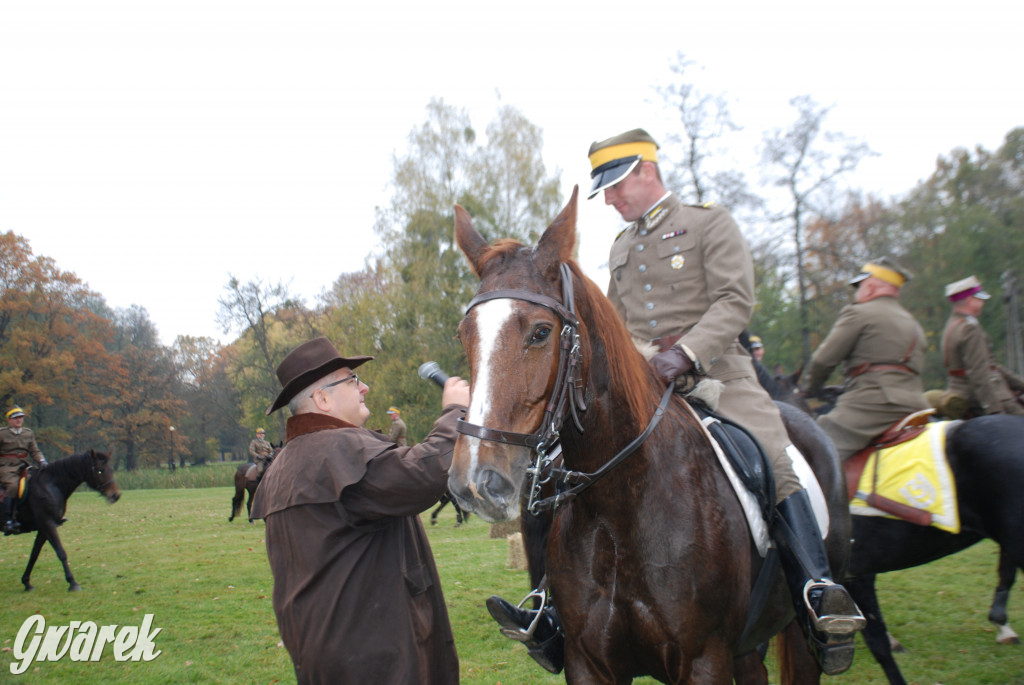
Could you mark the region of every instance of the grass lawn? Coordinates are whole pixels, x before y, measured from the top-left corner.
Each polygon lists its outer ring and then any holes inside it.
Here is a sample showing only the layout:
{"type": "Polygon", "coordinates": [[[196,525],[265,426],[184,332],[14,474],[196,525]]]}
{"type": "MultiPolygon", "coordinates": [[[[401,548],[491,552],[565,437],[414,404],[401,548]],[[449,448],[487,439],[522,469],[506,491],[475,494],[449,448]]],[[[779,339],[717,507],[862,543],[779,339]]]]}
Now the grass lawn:
{"type": "MultiPolygon", "coordinates": [[[[71,565],[83,592],[69,594],[58,559],[47,545],[32,575],[36,592],[24,593],[20,581],[33,536],[6,537],[0,543],[0,682],[65,685],[102,683],[294,683],[290,660],[280,645],[270,599],[272,582],[265,554],[262,522],[227,521],[232,490],[226,487],[180,488],[127,490],[119,503],[110,506],[92,491],[82,489],[69,501],[68,520],[61,530],[71,565]],[[11,675],[15,637],[25,620],[38,612],[49,625],[68,625],[73,621],[140,626],[145,614],[154,614],[153,627],[161,629],[153,642],[162,653],[150,662],[116,662],[109,646],[99,662],[33,662],[24,675],[11,675]]],[[[897,658],[908,681],[922,685],[961,683],[1024,683],[1024,647],[998,647],[986,615],[996,580],[997,548],[988,542],[928,566],[879,577],[880,600],[891,630],[911,651],[897,658]]],[[[501,637],[484,609],[484,598],[495,593],[516,601],[528,590],[526,572],[507,569],[508,542],[488,537],[489,526],[475,517],[456,529],[451,506],[428,531],[442,579],[460,658],[462,684],[564,683],[563,677],[549,675],[528,658],[523,647],[501,637]]],[[[861,643],[852,671],[824,682],[885,683],[882,673],[861,643]]],[[[1022,602],[1013,597],[1010,616],[1024,626],[1022,602]]]]}

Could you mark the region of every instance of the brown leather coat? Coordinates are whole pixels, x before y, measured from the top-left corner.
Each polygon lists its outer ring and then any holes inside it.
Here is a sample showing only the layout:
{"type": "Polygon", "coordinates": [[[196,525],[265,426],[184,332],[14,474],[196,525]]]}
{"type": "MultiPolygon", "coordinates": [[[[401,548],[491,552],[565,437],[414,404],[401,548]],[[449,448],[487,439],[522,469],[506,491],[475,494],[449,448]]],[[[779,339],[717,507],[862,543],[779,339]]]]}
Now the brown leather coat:
{"type": "Polygon", "coordinates": [[[286,444],[267,471],[254,499],[252,517],[266,519],[266,547],[274,579],[273,604],[282,639],[292,658],[299,683],[458,684],[459,676],[457,655],[436,567],[418,514],[433,505],[444,492],[454,444],[456,420],[466,408],[453,405],[445,408],[429,436],[416,447],[398,447],[383,435],[319,414],[302,414],[288,419],[286,444]]]}

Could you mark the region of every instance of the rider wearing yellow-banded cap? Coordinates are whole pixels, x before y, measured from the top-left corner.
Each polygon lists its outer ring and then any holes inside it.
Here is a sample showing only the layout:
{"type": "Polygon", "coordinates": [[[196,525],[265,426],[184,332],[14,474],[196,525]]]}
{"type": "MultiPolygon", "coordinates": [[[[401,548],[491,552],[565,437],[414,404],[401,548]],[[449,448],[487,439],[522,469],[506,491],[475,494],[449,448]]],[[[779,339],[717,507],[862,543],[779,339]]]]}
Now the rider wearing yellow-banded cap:
{"type": "Polygon", "coordinates": [[[593,197],[603,190],[618,183],[642,161],[657,163],[658,159],[657,154],[658,146],[654,139],[643,129],[635,129],[600,142],[595,142],[591,145],[588,155],[592,168],[592,187],[588,195],[588,199],[593,197]]]}
{"type": "Polygon", "coordinates": [[[25,411],[19,406],[14,406],[4,413],[9,426],[0,428],[0,485],[4,490],[4,535],[18,532],[20,526],[17,520],[17,503],[19,496],[18,487],[21,469],[35,461],[44,468],[48,463],[38,447],[32,430],[23,426],[25,411]]]}

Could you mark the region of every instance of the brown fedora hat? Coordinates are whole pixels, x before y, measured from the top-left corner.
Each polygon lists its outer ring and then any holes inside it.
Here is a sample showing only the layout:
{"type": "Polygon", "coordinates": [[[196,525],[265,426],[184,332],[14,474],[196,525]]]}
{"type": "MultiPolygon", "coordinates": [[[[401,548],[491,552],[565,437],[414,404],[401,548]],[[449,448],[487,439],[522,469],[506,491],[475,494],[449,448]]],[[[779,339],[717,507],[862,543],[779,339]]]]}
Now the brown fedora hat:
{"type": "Polygon", "coordinates": [[[288,354],[275,371],[283,389],[266,413],[268,415],[284,406],[300,391],[321,378],[340,368],[346,367],[353,369],[372,359],[372,356],[342,357],[334,345],[325,337],[319,337],[301,345],[288,354]]]}

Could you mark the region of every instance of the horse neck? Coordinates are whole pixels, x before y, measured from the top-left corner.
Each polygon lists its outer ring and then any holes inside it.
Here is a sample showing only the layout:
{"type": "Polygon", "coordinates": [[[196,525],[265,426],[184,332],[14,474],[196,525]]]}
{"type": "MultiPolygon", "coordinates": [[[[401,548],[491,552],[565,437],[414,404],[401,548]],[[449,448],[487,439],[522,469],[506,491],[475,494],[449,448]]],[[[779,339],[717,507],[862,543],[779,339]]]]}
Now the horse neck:
{"type": "MultiPolygon", "coordinates": [[[[562,432],[563,457],[570,468],[591,471],[598,468],[621,451],[644,430],[653,415],[664,390],[651,378],[634,378],[644,398],[639,408],[627,399],[625,389],[617,386],[611,379],[607,359],[601,354],[595,354],[590,363],[587,379],[587,410],[578,414],[584,431],[581,435],[571,418],[567,419],[562,432]]],[[[646,450],[642,446],[626,460],[633,464],[646,461],[646,450]]],[[[603,349],[603,345],[590,345],[591,350],[603,349]]]]}
{"type": "Polygon", "coordinates": [[[84,455],[75,455],[63,459],[57,460],[40,473],[39,477],[41,481],[51,483],[61,492],[65,499],[69,498],[86,479],[86,461],[88,457],[84,455]]]}

